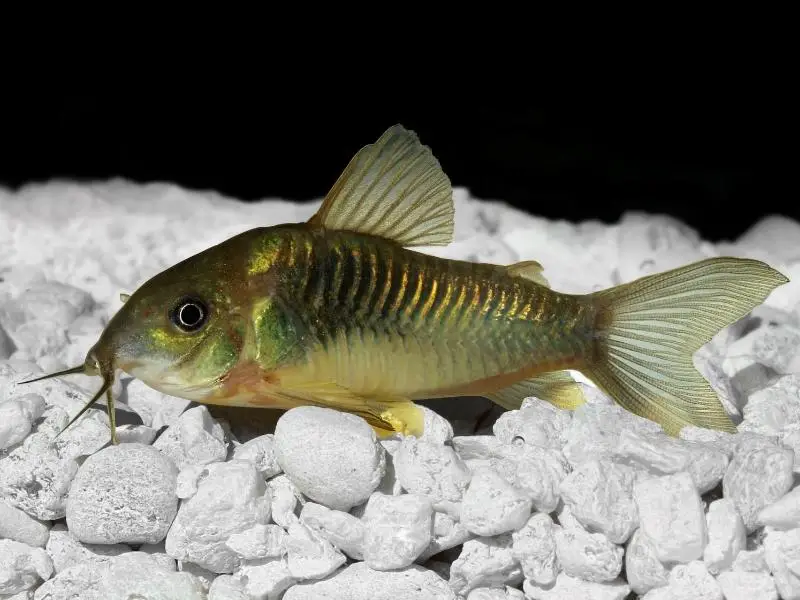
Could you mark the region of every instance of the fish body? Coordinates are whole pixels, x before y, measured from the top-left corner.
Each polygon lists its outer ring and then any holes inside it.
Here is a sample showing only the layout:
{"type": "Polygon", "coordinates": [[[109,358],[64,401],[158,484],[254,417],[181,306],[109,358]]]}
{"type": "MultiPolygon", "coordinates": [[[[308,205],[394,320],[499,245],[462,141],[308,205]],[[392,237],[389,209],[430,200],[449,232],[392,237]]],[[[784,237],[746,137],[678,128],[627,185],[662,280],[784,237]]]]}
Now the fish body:
{"type": "Polygon", "coordinates": [[[721,329],[746,315],[788,278],[761,261],[718,256],[591,294],[567,294],[551,289],[536,261],[497,265],[438,258],[413,249],[418,246],[447,245],[453,238],[454,208],[450,182],[431,153],[413,133],[395,125],[354,157],[309,221],[252,229],[195,255],[151,278],[128,297],[87,355],[85,364],[47,377],[79,372],[102,375],[104,383],[87,408],[105,392],[111,404],[110,388],[118,368],[169,394],[208,404],[285,409],[302,405],[328,406],[363,416],[380,433],[422,434],[425,419],[414,401],[435,397],[484,396],[508,409],[518,408],[525,397],[535,396],[571,410],[585,401],[582,388],[566,372],[577,369],[626,409],[657,422],[672,435],[688,424],[734,432],[735,428],[712,389],[692,364],[692,355],[721,329]]]}

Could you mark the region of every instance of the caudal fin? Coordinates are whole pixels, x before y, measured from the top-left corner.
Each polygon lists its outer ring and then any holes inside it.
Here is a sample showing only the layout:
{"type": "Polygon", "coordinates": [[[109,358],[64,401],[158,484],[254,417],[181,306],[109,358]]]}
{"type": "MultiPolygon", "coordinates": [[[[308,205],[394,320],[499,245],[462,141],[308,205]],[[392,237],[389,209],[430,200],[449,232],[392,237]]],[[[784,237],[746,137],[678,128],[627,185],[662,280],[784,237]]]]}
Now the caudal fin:
{"type": "Polygon", "coordinates": [[[708,259],[669,271],[644,277],[629,283],[591,294],[597,308],[595,327],[596,346],[594,356],[580,370],[623,407],[634,413],[659,423],[668,434],[676,435],[686,424],[732,432],[736,429],[714,391],[693,365],[693,354],[723,328],[745,316],[758,305],[777,287],[789,281],[784,275],[762,262],[750,259],[718,257],[708,259]]]}

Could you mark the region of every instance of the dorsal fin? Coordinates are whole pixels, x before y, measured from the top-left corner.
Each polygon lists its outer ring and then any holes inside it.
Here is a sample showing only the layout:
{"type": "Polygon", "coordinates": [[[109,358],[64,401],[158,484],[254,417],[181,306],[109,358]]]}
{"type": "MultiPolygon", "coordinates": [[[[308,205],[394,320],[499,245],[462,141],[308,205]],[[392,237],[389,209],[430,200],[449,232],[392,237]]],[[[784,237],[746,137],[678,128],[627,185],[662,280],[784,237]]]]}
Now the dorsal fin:
{"type": "Polygon", "coordinates": [[[309,224],[323,227],[327,229],[350,231],[378,236],[392,240],[404,246],[416,246],[425,245],[440,246],[449,244],[453,240],[454,218],[454,206],[450,181],[427,146],[421,144],[416,134],[396,124],[387,130],[375,143],[364,147],[355,155],[326,196],[318,212],[309,220],[309,224]]]}
{"type": "Polygon", "coordinates": [[[550,287],[549,283],[546,278],[542,275],[543,267],[539,262],[530,260],[532,261],[523,261],[506,266],[507,271],[510,275],[525,278],[545,287],[550,287]]]}

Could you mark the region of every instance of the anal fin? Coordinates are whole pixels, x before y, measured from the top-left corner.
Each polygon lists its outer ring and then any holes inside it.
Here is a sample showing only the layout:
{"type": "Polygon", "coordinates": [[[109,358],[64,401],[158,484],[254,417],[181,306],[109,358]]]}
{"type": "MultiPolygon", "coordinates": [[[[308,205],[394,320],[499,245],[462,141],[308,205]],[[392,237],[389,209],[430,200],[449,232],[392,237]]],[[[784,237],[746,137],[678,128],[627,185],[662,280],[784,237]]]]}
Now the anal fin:
{"type": "Polygon", "coordinates": [[[515,410],[519,409],[524,399],[533,396],[550,403],[559,408],[573,410],[586,402],[586,397],[580,384],[575,381],[566,371],[555,371],[517,382],[496,392],[485,395],[488,399],[508,410],[515,410]]]}

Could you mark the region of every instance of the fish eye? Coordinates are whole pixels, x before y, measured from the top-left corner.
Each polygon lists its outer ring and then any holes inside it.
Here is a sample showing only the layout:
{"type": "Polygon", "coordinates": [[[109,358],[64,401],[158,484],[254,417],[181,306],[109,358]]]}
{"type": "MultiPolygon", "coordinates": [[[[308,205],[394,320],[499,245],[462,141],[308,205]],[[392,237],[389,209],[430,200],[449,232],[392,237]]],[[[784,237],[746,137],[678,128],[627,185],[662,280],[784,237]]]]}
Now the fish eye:
{"type": "Polygon", "coordinates": [[[176,305],[171,314],[171,319],[174,325],[184,332],[194,332],[201,328],[207,320],[209,312],[205,304],[201,301],[195,298],[182,298],[176,305]]]}

